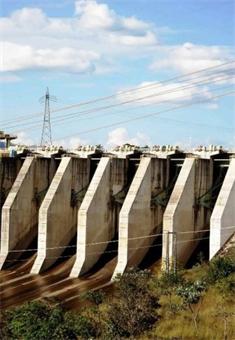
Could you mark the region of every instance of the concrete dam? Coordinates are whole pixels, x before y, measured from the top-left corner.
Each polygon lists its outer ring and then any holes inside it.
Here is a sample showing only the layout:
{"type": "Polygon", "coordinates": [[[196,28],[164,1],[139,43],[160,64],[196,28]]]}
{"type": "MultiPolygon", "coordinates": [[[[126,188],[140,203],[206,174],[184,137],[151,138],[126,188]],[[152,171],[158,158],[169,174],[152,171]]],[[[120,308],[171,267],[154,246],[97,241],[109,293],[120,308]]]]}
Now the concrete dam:
{"type": "Polygon", "coordinates": [[[235,230],[235,154],[217,146],[201,147],[194,150],[185,152],[177,147],[169,146],[155,146],[151,148],[142,148],[129,145],[125,145],[106,152],[100,147],[88,146],[69,151],[54,147],[31,150],[19,147],[14,153],[2,152],[0,160],[0,173],[1,189],[0,193],[1,215],[0,281],[0,305],[5,308],[30,300],[40,298],[56,298],[72,309],[82,291],[107,286],[117,274],[122,274],[130,266],[148,265],[146,259],[157,258],[163,270],[170,270],[188,263],[199,246],[205,239],[209,259],[213,258],[234,234],[235,230]]]}

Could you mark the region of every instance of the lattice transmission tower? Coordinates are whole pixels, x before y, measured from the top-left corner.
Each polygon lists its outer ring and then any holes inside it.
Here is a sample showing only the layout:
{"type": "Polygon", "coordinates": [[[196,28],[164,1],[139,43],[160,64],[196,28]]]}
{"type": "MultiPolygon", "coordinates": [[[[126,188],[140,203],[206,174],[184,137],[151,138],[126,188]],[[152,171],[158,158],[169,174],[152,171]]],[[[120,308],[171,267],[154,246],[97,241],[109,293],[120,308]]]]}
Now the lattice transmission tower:
{"type": "Polygon", "coordinates": [[[43,126],[42,130],[40,146],[48,146],[52,145],[52,135],[51,130],[50,111],[50,101],[52,101],[56,102],[57,100],[55,96],[51,96],[49,93],[49,89],[47,86],[46,94],[42,97],[41,97],[39,101],[42,103],[44,103],[44,113],[43,126]]]}

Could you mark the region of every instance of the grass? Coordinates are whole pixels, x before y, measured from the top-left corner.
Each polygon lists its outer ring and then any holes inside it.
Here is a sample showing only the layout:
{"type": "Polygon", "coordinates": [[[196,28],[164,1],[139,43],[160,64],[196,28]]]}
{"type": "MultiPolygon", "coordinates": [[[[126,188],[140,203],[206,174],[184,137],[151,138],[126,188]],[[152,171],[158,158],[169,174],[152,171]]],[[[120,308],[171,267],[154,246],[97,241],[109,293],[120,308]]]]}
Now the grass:
{"type": "MultiPolygon", "coordinates": [[[[226,294],[222,294],[219,284],[211,284],[198,304],[194,306],[194,310],[199,310],[198,315],[198,329],[196,332],[192,318],[192,314],[189,309],[181,308],[174,310],[175,306],[179,305],[179,297],[173,294],[171,297],[167,296],[161,296],[160,302],[161,306],[160,311],[160,321],[157,322],[151,332],[145,337],[141,337],[141,339],[151,339],[188,340],[224,340],[235,340],[235,299],[233,293],[227,292],[226,294]],[[169,308],[171,304],[174,308],[169,308]]],[[[208,271],[208,264],[204,263],[184,271],[183,276],[185,278],[193,281],[202,279],[208,271]]],[[[230,277],[235,283],[235,274],[231,274],[230,277]]]]}

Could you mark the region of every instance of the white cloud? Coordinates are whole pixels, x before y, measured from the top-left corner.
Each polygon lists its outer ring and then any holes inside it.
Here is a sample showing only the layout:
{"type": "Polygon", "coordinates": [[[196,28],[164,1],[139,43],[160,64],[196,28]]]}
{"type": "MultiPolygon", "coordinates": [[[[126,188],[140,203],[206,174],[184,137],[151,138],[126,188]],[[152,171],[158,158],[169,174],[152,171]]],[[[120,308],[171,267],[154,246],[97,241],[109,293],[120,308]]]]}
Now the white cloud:
{"type": "MultiPolygon", "coordinates": [[[[40,8],[23,8],[14,12],[8,17],[0,17],[0,28],[2,39],[0,46],[2,58],[0,68],[1,72],[12,71],[16,71],[35,68],[56,69],[60,69],[64,71],[87,72],[98,70],[107,72],[107,65],[110,64],[110,59],[114,63],[119,60],[120,55],[129,57],[130,56],[143,53],[140,47],[151,48],[156,45],[157,40],[155,32],[152,24],[142,21],[134,17],[128,17],[120,16],[107,5],[103,3],[99,3],[94,0],[79,0],[75,2],[75,16],[57,18],[47,16],[40,8]]],[[[113,64],[109,66],[113,70],[113,64]]]]}
{"type": "Polygon", "coordinates": [[[172,69],[184,73],[190,72],[207,67],[218,65],[232,56],[228,48],[217,46],[205,46],[188,43],[178,46],[159,46],[158,35],[163,28],[157,27],[153,24],[139,19],[133,16],[124,16],[117,13],[106,4],[92,0],[76,0],[75,5],[75,15],[70,17],[50,17],[39,8],[23,8],[12,13],[7,17],[0,17],[0,27],[2,43],[0,45],[0,53],[3,57],[0,62],[0,71],[5,72],[11,72],[29,69],[35,69],[60,70],[70,72],[90,72],[103,73],[112,72],[118,68],[121,58],[125,58],[126,62],[132,58],[146,57],[155,59],[151,66],[152,70],[172,69]]]}
{"type": "Polygon", "coordinates": [[[84,27],[88,29],[108,29],[112,27],[116,22],[118,18],[113,10],[109,9],[109,7],[105,4],[99,4],[94,0],[79,0],[75,2],[76,13],[79,17],[80,21],[80,24],[84,27]]]}
{"type": "Polygon", "coordinates": [[[122,127],[113,130],[108,133],[108,138],[106,143],[109,148],[112,147],[123,145],[123,144],[127,143],[135,145],[139,145],[143,146],[147,144],[151,144],[149,137],[144,134],[140,132],[137,132],[135,136],[131,137],[130,137],[126,128],[122,127]]]}
{"type": "Polygon", "coordinates": [[[123,18],[121,19],[124,27],[129,29],[132,30],[142,30],[149,29],[149,24],[136,18],[132,16],[133,17],[129,17],[123,18]]]}
{"type": "Polygon", "coordinates": [[[206,107],[211,110],[216,110],[220,107],[219,106],[217,102],[214,102],[207,104],[206,107]]]}
{"type": "Polygon", "coordinates": [[[24,132],[23,131],[19,131],[17,134],[17,139],[12,142],[15,144],[28,145],[26,146],[32,145],[36,142],[31,138],[24,132]]]}
{"type": "Polygon", "coordinates": [[[156,38],[154,33],[148,30],[144,36],[138,36],[127,34],[129,35],[117,35],[115,34],[110,36],[110,40],[114,43],[128,46],[139,46],[137,45],[145,46],[154,45],[156,42],[156,38]]]}
{"type": "Polygon", "coordinates": [[[209,100],[211,99],[212,95],[208,87],[206,86],[199,87],[195,85],[191,85],[187,83],[177,83],[165,84],[158,82],[143,82],[130,91],[127,89],[125,89],[125,93],[121,91],[117,93],[117,101],[122,102],[130,101],[130,104],[135,105],[146,105],[167,103],[180,104],[187,103],[192,101],[209,100]]]}
{"type": "Polygon", "coordinates": [[[161,59],[154,62],[151,66],[151,70],[173,69],[182,73],[188,73],[211,67],[217,66],[225,62],[231,58],[231,51],[224,47],[218,46],[210,46],[196,45],[188,42],[182,45],[166,48],[163,51],[163,55],[161,59]]]}
{"type": "Polygon", "coordinates": [[[80,145],[84,145],[88,144],[87,140],[82,139],[79,137],[72,137],[68,139],[62,139],[54,141],[53,144],[56,145],[61,146],[68,149],[75,149],[80,145]]]}
{"type": "Polygon", "coordinates": [[[75,3],[75,12],[78,17],[80,25],[88,29],[99,29],[113,31],[131,31],[136,33],[138,32],[143,35],[145,31],[149,30],[151,26],[150,24],[138,19],[133,16],[129,17],[124,17],[120,16],[113,10],[109,8],[107,4],[103,3],[99,3],[95,0],[77,0],[75,3]]]}
{"type": "MultiPolygon", "coordinates": [[[[32,29],[39,28],[39,29],[45,25],[46,25],[48,21],[46,16],[41,9],[37,8],[23,8],[23,9],[13,12],[11,16],[12,23],[13,25],[13,23],[19,27],[26,28],[27,30],[31,27],[32,29]]],[[[7,23],[7,19],[6,18],[5,23],[7,23]]]]}
{"type": "Polygon", "coordinates": [[[91,70],[95,67],[93,62],[100,58],[97,54],[91,51],[78,50],[71,48],[63,48],[53,49],[49,48],[45,49],[35,49],[28,45],[21,45],[4,41],[6,42],[0,42],[0,46],[2,46],[2,50],[0,53],[2,56],[2,61],[0,65],[0,71],[5,72],[13,71],[36,68],[42,68],[63,69],[72,70],[76,72],[86,72],[91,70]]]}
{"type": "MultiPolygon", "coordinates": [[[[88,140],[80,138],[81,137],[70,137],[72,138],[64,139],[53,140],[53,145],[65,147],[63,148],[67,149],[75,149],[80,145],[86,145],[88,144],[88,140]]],[[[32,145],[39,145],[37,140],[35,138],[31,138],[28,134],[22,131],[18,131],[20,132],[17,132],[17,139],[13,141],[14,144],[25,145],[29,146],[32,145]]]]}

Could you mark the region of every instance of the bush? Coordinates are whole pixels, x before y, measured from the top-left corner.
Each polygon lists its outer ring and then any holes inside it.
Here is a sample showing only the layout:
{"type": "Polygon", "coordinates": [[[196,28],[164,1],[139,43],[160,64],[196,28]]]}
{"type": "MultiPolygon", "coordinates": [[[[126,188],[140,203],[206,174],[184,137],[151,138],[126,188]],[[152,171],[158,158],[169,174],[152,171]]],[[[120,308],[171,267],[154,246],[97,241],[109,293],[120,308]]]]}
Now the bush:
{"type": "Polygon", "coordinates": [[[210,262],[206,278],[206,281],[210,284],[216,283],[218,281],[226,277],[235,272],[235,264],[232,258],[228,257],[217,257],[210,262]]]}
{"type": "Polygon", "coordinates": [[[186,282],[178,287],[176,292],[184,301],[185,303],[190,305],[198,303],[198,302],[201,297],[202,293],[205,289],[205,284],[201,281],[197,281],[193,282],[186,282]]]}
{"type": "Polygon", "coordinates": [[[176,291],[179,296],[183,299],[184,304],[188,309],[191,313],[194,324],[194,326],[197,333],[198,327],[198,316],[200,307],[200,303],[197,309],[195,310],[193,306],[197,304],[201,301],[201,298],[206,286],[204,282],[200,281],[190,282],[189,280],[188,282],[184,282],[181,286],[178,287],[176,291]]]}
{"type": "Polygon", "coordinates": [[[6,313],[6,329],[7,339],[42,340],[54,339],[69,340],[77,339],[80,335],[84,340],[96,336],[96,331],[90,320],[80,315],[73,315],[70,313],[66,312],[59,306],[53,306],[37,301],[28,303],[7,312],[6,313]]]}
{"type": "Polygon", "coordinates": [[[0,311],[0,339],[7,339],[7,322],[5,314],[1,309],[0,311]]]}
{"type": "Polygon", "coordinates": [[[163,272],[160,278],[158,278],[155,282],[155,286],[157,289],[159,294],[162,295],[167,295],[172,294],[177,287],[181,284],[183,284],[184,280],[181,273],[180,273],[172,271],[168,272],[163,272]]]}
{"type": "Polygon", "coordinates": [[[146,270],[142,271],[134,269],[131,269],[116,281],[117,294],[116,298],[109,304],[109,313],[107,322],[109,338],[124,337],[136,336],[149,329],[157,319],[156,309],[159,305],[155,297],[150,293],[149,284],[151,273],[146,270]]]}
{"type": "Polygon", "coordinates": [[[215,285],[219,292],[222,296],[222,297],[226,297],[235,296],[235,275],[230,275],[224,278],[219,280],[215,285]]]}
{"type": "Polygon", "coordinates": [[[98,290],[96,291],[88,291],[85,295],[84,293],[84,298],[90,302],[97,306],[103,303],[105,296],[104,292],[102,290],[98,290]]]}
{"type": "MultiPolygon", "coordinates": [[[[73,329],[74,333],[80,338],[83,339],[87,339],[96,338],[98,333],[97,326],[93,321],[93,320],[85,316],[76,314],[74,313],[66,313],[65,317],[66,325],[70,325],[69,329],[73,329]]],[[[65,339],[62,336],[61,339],[65,339]]]]}

